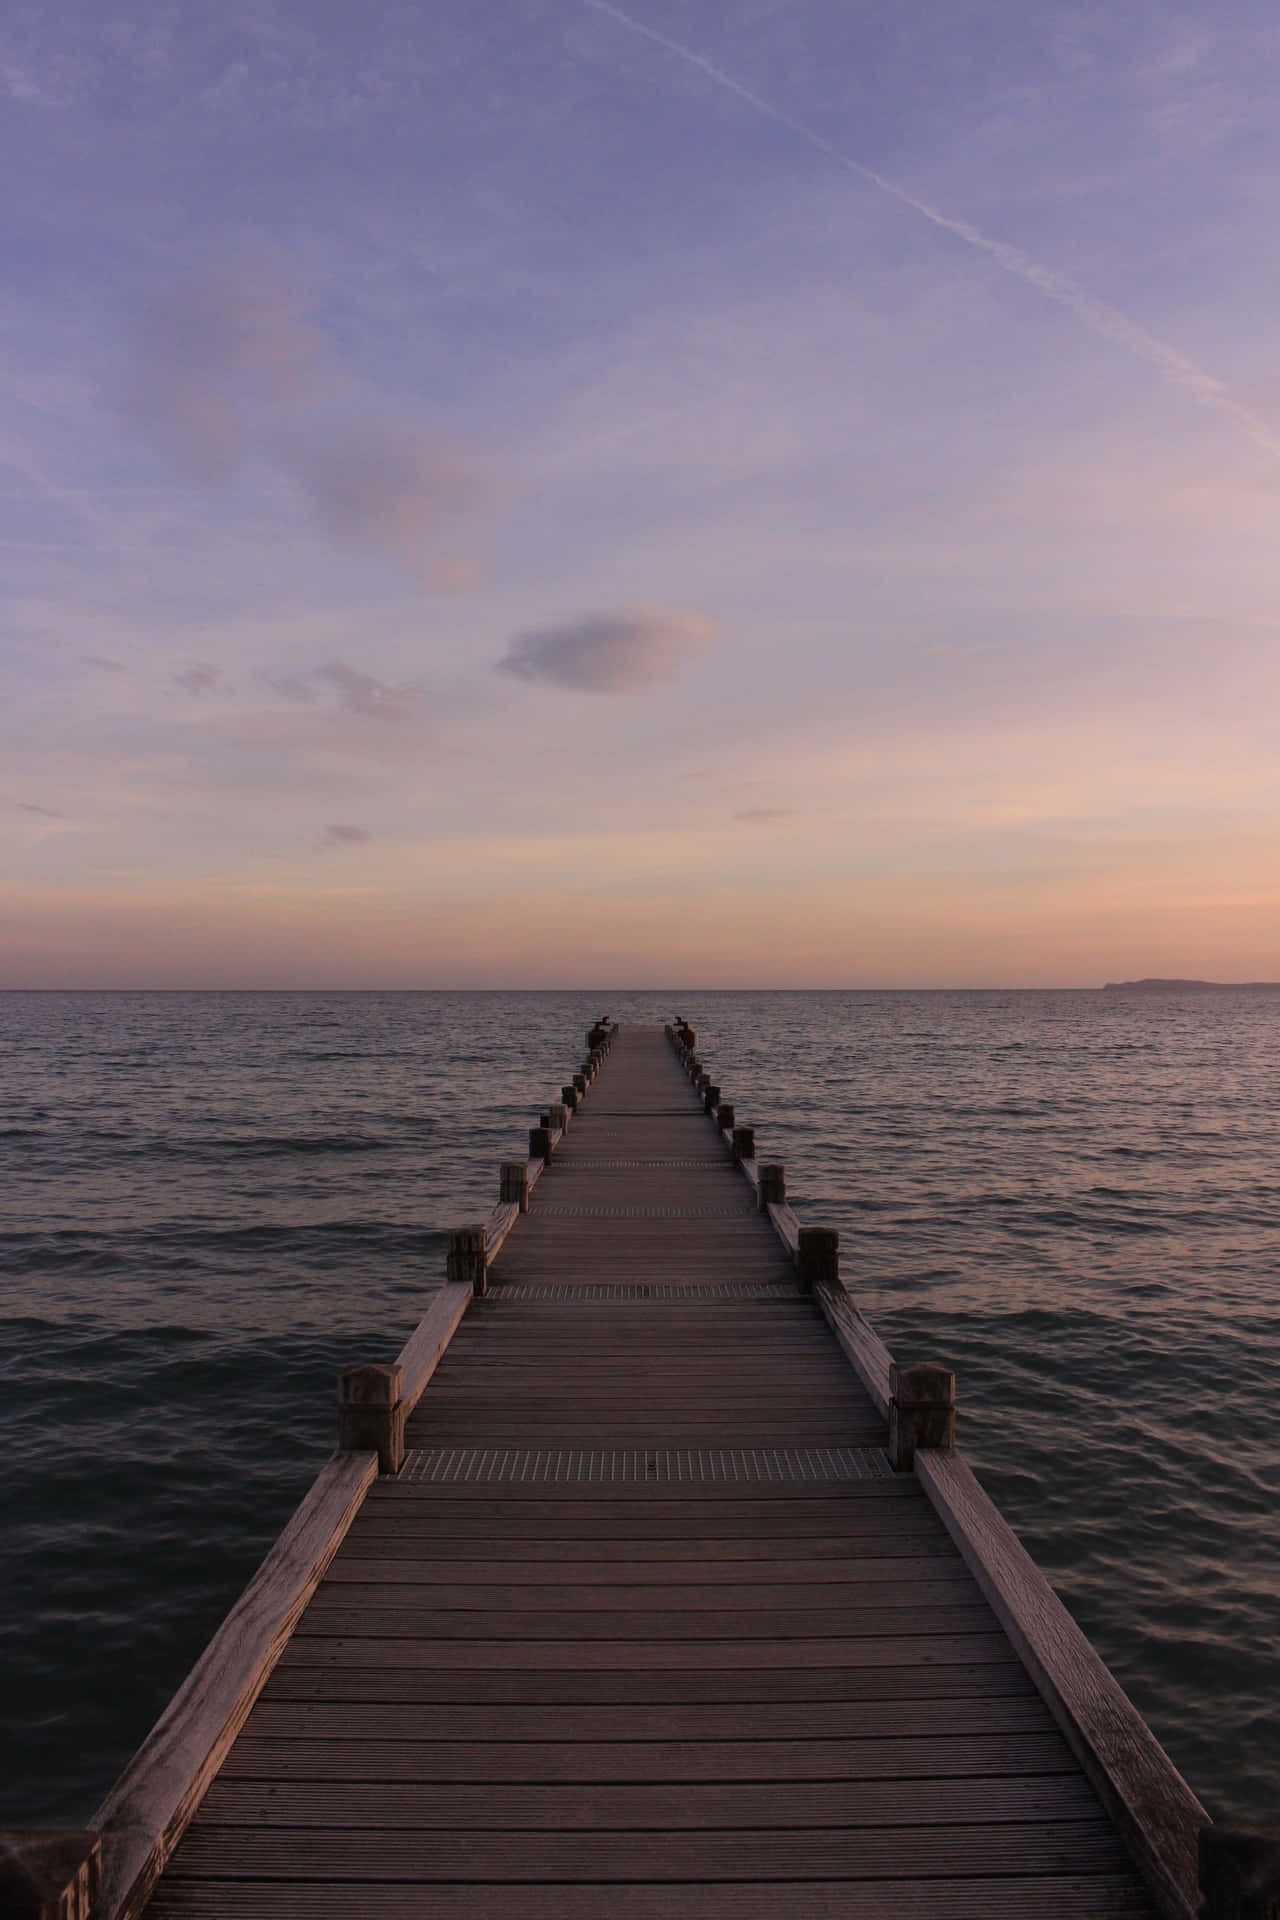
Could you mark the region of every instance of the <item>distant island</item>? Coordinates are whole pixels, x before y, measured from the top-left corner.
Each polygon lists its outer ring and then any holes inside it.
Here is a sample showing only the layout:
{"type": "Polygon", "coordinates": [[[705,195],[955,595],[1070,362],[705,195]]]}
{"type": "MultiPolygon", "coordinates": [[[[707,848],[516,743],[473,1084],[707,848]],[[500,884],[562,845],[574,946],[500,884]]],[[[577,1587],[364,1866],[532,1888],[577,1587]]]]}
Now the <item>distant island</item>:
{"type": "Polygon", "coordinates": [[[1228,990],[1241,991],[1280,991],[1280,982],[1260,981],[1228,983],[1194,979],[1150,977],[1136,980],[1105,983],[1103,992],[1194,991],[1228,990]]]}

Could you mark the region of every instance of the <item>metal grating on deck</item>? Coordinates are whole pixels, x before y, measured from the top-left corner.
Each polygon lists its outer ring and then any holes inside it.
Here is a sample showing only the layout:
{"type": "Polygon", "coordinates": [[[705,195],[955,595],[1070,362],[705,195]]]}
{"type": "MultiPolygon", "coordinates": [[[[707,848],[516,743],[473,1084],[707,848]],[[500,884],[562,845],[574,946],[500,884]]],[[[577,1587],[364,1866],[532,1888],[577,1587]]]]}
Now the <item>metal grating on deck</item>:
{"type": "Polygon", "coordinates": [[[710,1219],[755,1218],[758,1207],[744,1203],[730,1206],[708,1207],[664,1205],[642,1206],[577,1206],[535,1201],[539,1214],[550,1218],[667,1219],[710,1219]]]}
{"type": "Polygon", "coordinates": [[[404,1482],[466,1482],[476,1484],[720,1484],[806,1481],[823,1482],[893,1478],[886,1455],[882,1448],[844,1446],[819,1448],[752,1448],[696,1449],[629,1448],[591,1451],[571,1448],[532,1449],[442,1448],[408,1450],[398,1480],[404,1482]]]}
{"type": "Polygon", "coordinates": [[[489,1279],[488,1298],[510,1301],[573,1301],[577,1303],[620,1302],[678,1302],[695,1303],[718,1299],[788,1299],[800,1297],[801,1291],[797,1283],[786,1278],[775,1282],[728,1282],[679,1284],[652,1282],[589,1283],[553,1282],[542,1285],[534,1283],[502,1283],[495,1272],[489,1279]]]}

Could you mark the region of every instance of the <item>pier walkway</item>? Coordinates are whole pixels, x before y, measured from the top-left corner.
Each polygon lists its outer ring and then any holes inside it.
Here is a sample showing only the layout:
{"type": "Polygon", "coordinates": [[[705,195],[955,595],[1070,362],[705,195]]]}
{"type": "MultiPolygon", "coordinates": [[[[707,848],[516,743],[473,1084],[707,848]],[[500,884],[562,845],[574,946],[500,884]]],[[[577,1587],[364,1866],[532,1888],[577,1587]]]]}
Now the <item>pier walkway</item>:
{"type": "Polygon", "coordinates": [[[335,1456],[333,1484],[257,1597],[246,1595],[235,1645],[215,1646],[99,1816],[110,1919],[143,1910],[155,1920],[321,1920],[336,1915],[484,1920],[745,1920],[1193,1914],[1197,1803],[978,1488],[931,1401],[913,1430],[909,1393],[835,1274],[834,1234],[802,1236],[781,1195],[780,1169],[762,1168],[687,1047],[657,1029],[613,1029],[589,1060],[577,1111],[547,1114],[531,1189],[513,1168],[488,1244],[458,1234],[450,1281],[401,1359],[422,1385],[360,1388],[394,1467],[403,1407],[403,1463],[379,1475],[369,1448],[335,1456]],[[172,1774],[192,1776],[180,1807],[172,1774]]]}

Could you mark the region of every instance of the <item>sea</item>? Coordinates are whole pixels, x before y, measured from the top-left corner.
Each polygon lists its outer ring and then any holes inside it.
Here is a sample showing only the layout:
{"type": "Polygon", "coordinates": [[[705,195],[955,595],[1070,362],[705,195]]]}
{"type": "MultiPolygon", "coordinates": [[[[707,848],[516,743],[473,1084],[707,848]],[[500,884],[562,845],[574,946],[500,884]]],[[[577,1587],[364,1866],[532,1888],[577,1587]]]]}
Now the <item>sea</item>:
{"type": "Polygon", "coordinates": [[[948,1360],[958,1372],[958,1439],[984,1483],[1216,1820],[1274,1823],[1280,1810],[1280,994],[1257,991],[712,992],[0,993],[0,1827],[84,1822],[149,1729],[335,1444],[337,1371],[355,1360],[391,1360],[443,1278],[446,1231],[494,1204],[499,1161],[522,1156],[538,1111],[579,1065],[595,1017],[659,1023],[681,1014],[762,1157],[783,1162],[801,1220],[839,1227],[842,1276],[899,1359],[948,1360]]]}

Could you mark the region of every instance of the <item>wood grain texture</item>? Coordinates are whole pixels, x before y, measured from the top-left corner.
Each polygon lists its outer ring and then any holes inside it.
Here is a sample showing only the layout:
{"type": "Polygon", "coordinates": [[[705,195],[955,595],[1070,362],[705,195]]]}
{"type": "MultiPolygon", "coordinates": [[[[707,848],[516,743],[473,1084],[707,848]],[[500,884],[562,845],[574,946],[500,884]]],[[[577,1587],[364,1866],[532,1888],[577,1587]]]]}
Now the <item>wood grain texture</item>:
{"type": "Polygon", "coordinates": [[[1162,1913],[1172,1920],[1194,1920],[1199,1904],[1195,1835],[1209,1823],[1208,1815],[963,1460],[954,1452],[920,1451],[915,1471],[1129,1847],[1162,1913]]]}
{"type": "Polygon", "coordinates": [[[446,1282],[432,1301],[425,1315],[401,1351],[397,1361],[403,1371],[402,1402],[406,1417],[412,1412],[437,1367],[473,1297],[473,1287],[467,1282],[446,1282]]]}
{"type": "Polygon", "coordinates": [[[891,1402],[890,1385],[891,1355],[884,1342],[854,1304],[842,1284],[823,1281],[814,1286],[813,1297],[831,1328],[842,1351],[855,1370],[880,1418],[888,1421],[891,1402]]]}
{"type": "Polygon", "coordinates": [[[337,1453],[330,1459],[216,1635],[92,1821],[102,1835],[102,1883],[97,1920],[127,1920],[139,1911],[245,1720],[329,1562],[377,1476],[377,1454],[337,1453]]]}

